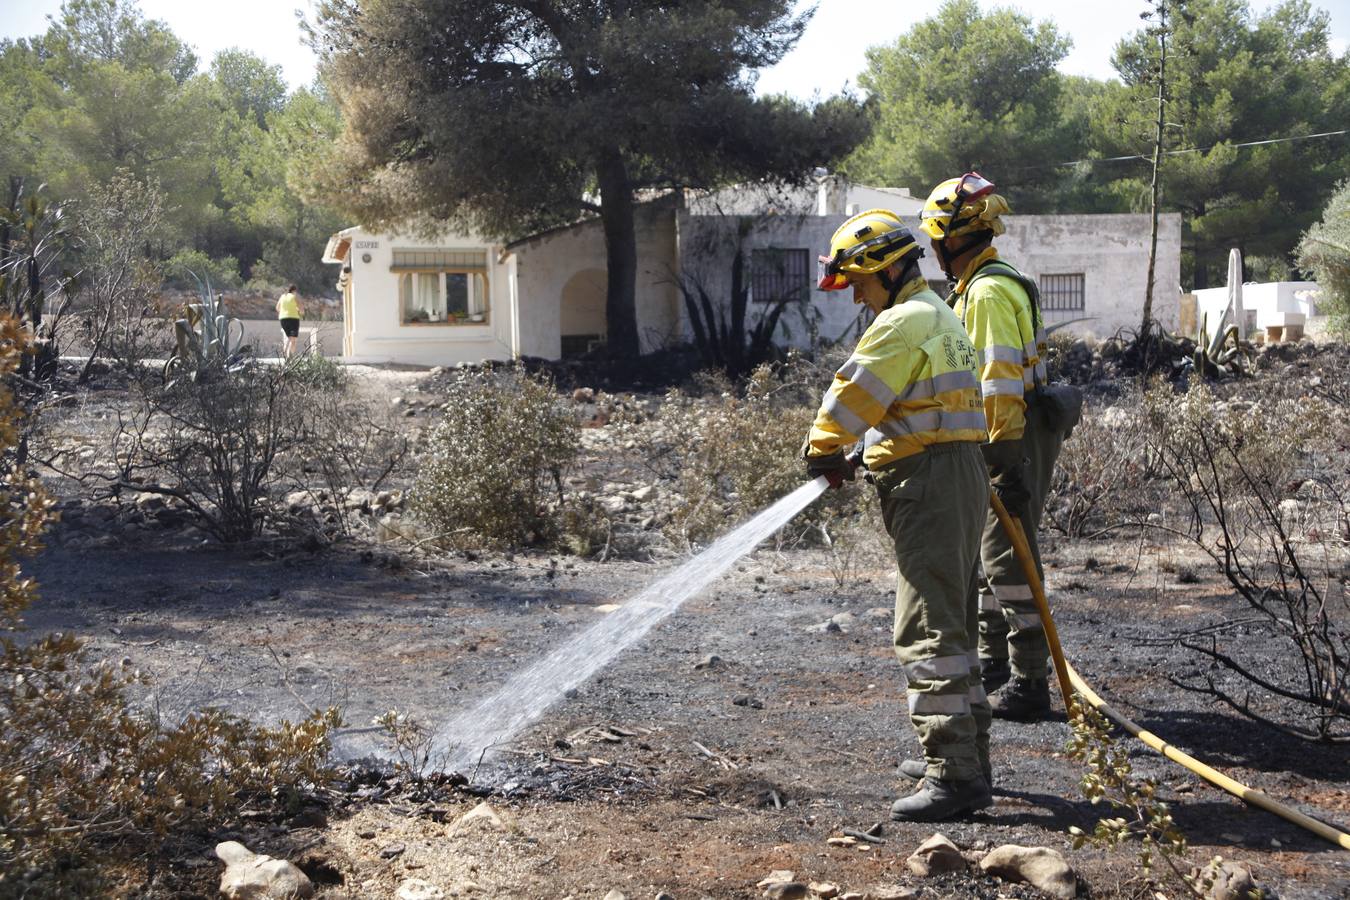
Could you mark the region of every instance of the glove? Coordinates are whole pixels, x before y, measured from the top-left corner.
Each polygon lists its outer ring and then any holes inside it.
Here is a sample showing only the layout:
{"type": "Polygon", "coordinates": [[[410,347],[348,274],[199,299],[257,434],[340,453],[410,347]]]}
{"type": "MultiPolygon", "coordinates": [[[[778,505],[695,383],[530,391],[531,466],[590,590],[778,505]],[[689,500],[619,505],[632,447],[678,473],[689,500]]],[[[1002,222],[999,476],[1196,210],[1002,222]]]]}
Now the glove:
{"type": "Polygon", "coordinates": [[[1027,462],[1023,454],[1023,443],[1021,439],[982,444],[981,449],[988,467],[992,487],[1010,515],[1022,520],[1027,518],[1031,499],[1025,476],[1027,462]]]}
{"type": "Polygon", "coordinates": [[[845,456],[841,450],[824,456],[808,456],[805,460],[808,477],[812,479],[823,475],[828,479],[830,487],[839,489],[844,481],[855,481],[855,467],[845,456]]]}

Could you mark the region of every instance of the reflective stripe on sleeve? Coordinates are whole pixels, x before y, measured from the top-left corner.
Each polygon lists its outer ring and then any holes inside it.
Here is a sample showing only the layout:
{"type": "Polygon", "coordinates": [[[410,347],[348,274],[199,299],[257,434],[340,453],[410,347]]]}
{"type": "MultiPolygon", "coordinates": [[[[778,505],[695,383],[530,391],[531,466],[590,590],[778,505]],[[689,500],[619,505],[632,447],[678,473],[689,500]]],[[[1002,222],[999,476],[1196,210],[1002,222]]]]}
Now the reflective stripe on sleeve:
{"type": "Polygon", "coordinates": [[[967,674],[971,665],[966,654],[955,655],[929,658],[906,664],[903,667],[906,677],[909,681],[949,678],[967,674]]]}
{"type": "Polygon", "coordinates": [[[988,702],[987,694],[981,682],[977,679],[973,685],[969,689],[969,704],[974,705],[988,702]]]}
{"type": "Polygon", "coordinates": [[[998,600],[993,594],[985,593],[981,593],[979,599],[979,610],[984,611],[997,612],[1002,609],[998,600]]]}
{"type": "Polygon", "coordinates": [[[907,695],[910,715],[964,715],[970,713],[970,699],[968,694],[943,694],[911,692],[907,695]]]}
{"type": "Polygon", "coordinates": [[[1021,397],[1026,391],[1024,380],[1020,379],[1011,379],[1000,378],[981,381],[980,386],[982,398],[993,396],[1012,396],[1021,397]]]}
{"type": "Polygon", "coordinates": [[[827,395],[822,405],[822,410],[850,433],[855,436],[864,434],[868,428],[867,423],[859,416],[840,401],[837,395],[832,392],[827,395]]]}
{"type": "Polygon", "coordinates": [[[979,362],[982,367],[991,362],[1009,362],[1021,365],[1027,357],[1022,349],[1004,345],[992,344],[978,351],[979,362]]]}
{"type": "Polygon", "coordinates": [[[1020,613],[1007,616],[1010,625],[1020,630],[1024,630],[1037,629],[1042,627],[1042,623],[1038,613],[1020,613]]]}
{"type": "Polygon", "coordinates": [[[838,370],[839,375],[858,386],[874,399],[882,407],[887,409],[896,398],[896,392],[889,387],[882,379],[857,362],[851,360],[838,370]]]}

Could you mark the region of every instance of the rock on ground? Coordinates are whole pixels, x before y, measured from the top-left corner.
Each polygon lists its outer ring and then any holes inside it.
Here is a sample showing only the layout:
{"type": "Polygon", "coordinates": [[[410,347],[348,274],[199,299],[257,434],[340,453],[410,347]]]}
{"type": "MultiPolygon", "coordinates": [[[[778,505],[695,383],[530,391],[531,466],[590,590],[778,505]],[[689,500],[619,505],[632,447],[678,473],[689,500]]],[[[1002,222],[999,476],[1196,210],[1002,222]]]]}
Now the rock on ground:
{"type": "Polygon", "coordinates": [[[397,900],[443,900],[445,893],[441,888],[424,880],[415,878],[409,878],[402,883],[396,893],[397,900]]]}
{"type": "Polygon", "coordinates": [[[1043,847],[1027,847],[1009,844],[998,847],[991,851],[980,862],[981,869],[990,874],[1007,879],[1025,882],[1054,897],[1064,900],[1071,900],[1077,895],[1077,878],[1072,868],[1056,850],[1043,847]]]}
{"type": "Polygon", "coordinates": [[[941,833],[935,833],[916,849],[906,860],[908,866],[913,873],[920,877],[928,877],[949,872],[964,871],[967,867],[967,862],[960,850],[951,840],[941,833]]]}
{"type": "Polygon", "coordinates": [[[457,834],[472,830],[482,830],[507,831],[513,830],[515,826],[513,820],[499,812],[486,802],[481,802],[457,821],[450,831],[457,834]]]}
{"type": "Polygon", "coordinates": [[[304,872],[288,861],[276,859],[264,854],[255,854],[238,842],[228,841],[216,845],[215,853],[226,865],[220,884],[220,893],[231,900],[288,900],[313,897],[314,887],[304,872]]]}
{"type": "Polygon", "coordinates": [[[1258,887],[1250,871],[1244,865],[1230,861],[1216,860],[1195,873],[1202,883],[1209,882],[1205,892],[1206,900],[1250,900],[1258,896],[1258,887]]]}

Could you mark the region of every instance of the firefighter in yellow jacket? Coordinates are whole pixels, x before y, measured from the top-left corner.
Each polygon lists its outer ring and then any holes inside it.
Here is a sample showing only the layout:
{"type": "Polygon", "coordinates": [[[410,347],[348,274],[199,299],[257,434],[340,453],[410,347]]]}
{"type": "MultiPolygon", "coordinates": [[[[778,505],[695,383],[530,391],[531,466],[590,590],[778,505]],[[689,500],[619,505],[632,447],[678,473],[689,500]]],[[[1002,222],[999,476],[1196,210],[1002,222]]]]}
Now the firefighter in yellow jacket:
{"type": "Polygon", "coordinates": [[[988,757],[989,706],[980,680],[977,655],[977,604],[973,580],[981,530],[988,511],[988,480],[979,447],[987,438],[973,348],[958,318],[928,286],[917,268],[922,251],[912,234],[891,211],[873,210],[849,218],[832,237],[829,256],[821,257],[821,290],[853,289],[855,302],[865,304],[876,316],[826,393],[803,448],[808,475],[826,475],[834,486],[854,478],[854,466],[844,449],[860,442],[863,460],[877,488],[886,527],[895,544],[899,572],[892,643],[908,682],[908,709],[925,755],[920,789],[894,802],[890,815],[897,820],[936,821],[959,817],[992,804],[988,757]]]}
{"type": "MultiPolygon", "coordinates": [[[[1036,285],[1000,257],[991,242],[1005,230],[1000,217],[1010,209],[988,180],[973,172],[940,183],[926,200],[920,222],[946,274],[957,282],[948,301],[962,320],[979,357],[980,387],[990,440],[983,448],[993,486],[1010,513],[1021,519],[1039,570],[1037,531],[1062,437],[1049,424],[1044,407],[1036,402],[1036,387],[1046,383],[1045,334],[1035,300],[1036,285]]],[[[991,512],[984,528],[981,551],[985,579],[980,587],[980,660],[985,688],[993,695],[992,708],[994,717],[1018,720],[1042,719],[1051,710],[1047,678],[1048,645],[1032,594],[1005,533],[991,512]]]]}

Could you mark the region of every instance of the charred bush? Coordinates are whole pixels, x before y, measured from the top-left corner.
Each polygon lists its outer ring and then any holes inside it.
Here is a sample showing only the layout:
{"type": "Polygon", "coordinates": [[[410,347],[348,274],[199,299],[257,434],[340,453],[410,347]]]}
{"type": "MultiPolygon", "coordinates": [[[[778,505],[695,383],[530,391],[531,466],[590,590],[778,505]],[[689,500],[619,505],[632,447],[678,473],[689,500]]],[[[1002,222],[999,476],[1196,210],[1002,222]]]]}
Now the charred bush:
{"type": "MultiPolygon", "coordinates": [[[[730,519],[739,519],[760,510],[800,485],[805,476],[800,451],[816,410],[815,402],[807,403],[805,383],[796,368],[762,365],[755,369],[742,390],[716,378],[704,382],[712,398],[697,398],[676,390],[667,395],[659,413],[669,445],[658,452],[685,501],[672,518],[668,531],[673,537],[689,542],[702,542],[722,530],[730,519]]],[[[869,493],[855,487],[830,494],[828,501],[813,507],[793,521],[802,537],[817,530],[823,520],[834,519],[844,525],[844,510],[869,493]]],[[[817,386],[823,391],[827,376],[817,386]]]]}
{"type": "MultiPolygon", "coordinates": [[[[81,641],[69,633],[18,639],[24,615],[36,598],[36,585],[22,576],[22,560],[37,550],[51,504],[40,484],[12,466],[18,434],[16,405],[9,391],[0,392],[0,455],[9,465],[0,486],[0,504],[6,513],[0,541],[0,785],[0,896],[59,897],[102,895],[107,866],[152,854],[176,831],[233,821],[244,804],[302,793],[327,782],[331,730],[339,724],[336,710],[314,714],[300,723],[262,729],[217,709],[194,713],[173,724],[132,705],[126,691],[145,679],[127,666],[93,661],[81,641]]],[[[23,331],[8,318],[0,322],[0,376],[14,373],[27,342],[23,331]]]]}
{"type": "Polygon", "coordinates": [[[1152,471],[1139,403],[1139,395],[1135,393],[1102,410],[1087,410],[1071,436],[1064,442],[1053,473],[1045,507],[1045,525],[1070,537],[1084,537],[1107,529],[1155,506],[1157,490],[1153,490],[1152,471]]]}
{"type": "Polygon", "coordinates": [[[234,369],[221,368],[209,379],[180,379],[164,387],[144,386],[135,409],[120,419],[114,446],[117,471],[113,491],[134,491],[172,497],[186,509],[200,527],[223,542],[247,541],[261,533],[280,472],[278,460],[304,442],[302,382],[291,377],[287,368],[250,363],[234,369]]]}
{"type": "Polygon", "coordinates": [[[1176,680],[1177,685],[1207,694],[1243,715],[1298,737],[1328,741],[1350,741],[1350,610],[1340,580],[1346,561],[1347,485],[1341,468],[1329,464],[1329,454],[1347,439],[1333,405],[1319,398],[1220,403],[1204,385],[1195,385],[1182,397],[1161,386],[1146,395],[1147,432],[1160,469],[1187,514],[1183,533],[1212,560],[1230,584],[1255,627],[1264,628],[1284,641],[1294,673],[1254,657],[1241,637],[1225,639],[1213,629],[1179,638],[1179,643],[1237,679],[1244,689],[1241,699],[1211,674],[1201,683],[1176,680]],[[1253,690],[1265,704],[1251,702],[1253,690]]]}
{"type": "Polygon", "coordinates": [[[419,519],[443,545],[513,547],[558,540],[563,498],[562,476],[574,464],[579,448],[578,426],[573,412],[562,404],[551,380],[543,377],[508,373],[498,377],[463,374],[448,385],[443,419],[431,433],[419,453],[418,474],[410,500],[419,519]]]}

